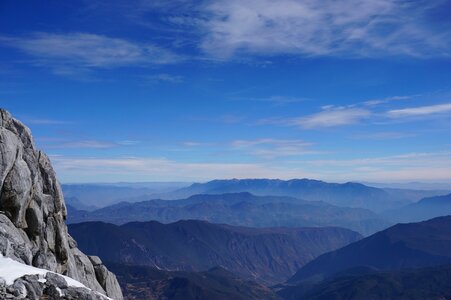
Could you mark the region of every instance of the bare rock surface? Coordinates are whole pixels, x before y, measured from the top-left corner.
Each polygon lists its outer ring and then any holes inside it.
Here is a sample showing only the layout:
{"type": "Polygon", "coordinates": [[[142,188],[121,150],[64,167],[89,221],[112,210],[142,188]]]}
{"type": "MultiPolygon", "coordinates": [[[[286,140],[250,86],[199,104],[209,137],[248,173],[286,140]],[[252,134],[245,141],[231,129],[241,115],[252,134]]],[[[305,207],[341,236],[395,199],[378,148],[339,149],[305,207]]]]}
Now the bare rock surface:
{"type": "Polygon", "coordinates": [[[7,111],[0,109],[0,253],[17,261],[32,266],[49,270],[75,279],[94,291],[115,299],[123,299],[122,294],[115,276],[102,265],[100,259],[91,259],[79,250],[74,240],[69,236],[65,222],[67,212],[61,189],[49,159],[44,153],[36,149],[30,130],[20,122],[12,117],[7,111]]]}

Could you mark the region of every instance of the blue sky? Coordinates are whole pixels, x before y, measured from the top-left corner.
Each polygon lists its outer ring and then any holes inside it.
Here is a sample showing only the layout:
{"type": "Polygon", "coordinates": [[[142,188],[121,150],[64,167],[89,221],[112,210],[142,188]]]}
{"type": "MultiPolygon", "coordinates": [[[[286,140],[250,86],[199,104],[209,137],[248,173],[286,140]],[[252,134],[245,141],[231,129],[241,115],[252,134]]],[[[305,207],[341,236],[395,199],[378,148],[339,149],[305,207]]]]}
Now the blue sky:
{"type": "Polygon", "coordinates": [[[62,182],[169,181],[202,181],[217,178],[312,178],[334,181],[408,182],[413,181],[451,182],[451,2],[439,0],[427,1],[300,0],[120,1],[5,1],[0,2],[0,104],[32,129],[37,145],[48,153],[62,182]]]}

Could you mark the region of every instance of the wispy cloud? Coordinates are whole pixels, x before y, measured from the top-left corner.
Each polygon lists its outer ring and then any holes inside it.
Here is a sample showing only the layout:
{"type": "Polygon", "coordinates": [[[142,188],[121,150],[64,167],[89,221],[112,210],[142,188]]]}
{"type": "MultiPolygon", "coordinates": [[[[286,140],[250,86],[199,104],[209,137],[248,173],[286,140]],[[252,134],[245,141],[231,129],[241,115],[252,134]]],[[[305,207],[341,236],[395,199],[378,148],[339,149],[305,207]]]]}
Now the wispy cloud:
{"type": "Polygon", "coordinates": [[[131,146],[136,145],[141,143],[141,141],[135,140],[122,140],[117,142],[115,142],[119,145],[127,146],[131,146]]]}
{"type": "Polygon", "coordinates": [[[341,160],[337,159],[323,160],[314,160],[309,162],[310,164],[318,166],[328,166],[349,167],[356,166],[389,167],[387,166],[396,167],[406,166],[415,167],[428,165],[430,166],[435,165],[439,166],[442,162],[445,165],[451,164],[451,152],[447,151],[441,152],[415,152],[389,156],[365,158],[345,159],[341,160]]]}
{"type": "MultiPolygon", "coordinates": [[[[260,119],[255,122],[256,125],[269,125],[292,126],[297,126],[303,129],[314,129],[329,128],[362,123],[364,121],[373,124],[390,124],[394,122],[409,122],[414,121],[420,118],[443,116],[447,116],[447,113],[451,112],[451,103],[438,104],[434,105],[387,110],[387,105],[393,101],[406,100],[411,99],[419,95],[413,96],[395,96],[378,99],[368,100],[344,106],[327,105],[321,106],[321,111],[313,114],[296,117],[271,117],[260,119]]],[[[378,139],[391,139],[412,136],[411,134],[404,134],[385,132],[370,135],[365,138],[378,139]]],[[[355,136],[355,138],[364,138],[355,136]]]]}
{"type": "Polygon", "coordinates": [[[393,101],[406,100],[411,99],[414,97],[412,96],[391,96],[393,97],[389,97],[378,99],[374,99],[368,100],[363,102],[364,105],[369,106],[375,106],[377,105],[389,103],[393,101]]]}
{"type": "Polygon", "coordinates": [[[387,112],[388,116],[393,118],[410,117],[423,116],[432,115],[451,112],[451,103],[444,103],[446,104],[441,104],[426,106],[415,107],[399,109],[391,110],[387,112]]]}
{"type": "Polygon", "coordinates": [[[184,77],[179,75],[173,75],[164,73],[160,73],[162,74],[158,74],[149,76],[146,77],[148,81],[149,81],[152,83],[158,83],[162,82],[173,83],[181,83],[184,81],[184,77]]]}
{"type": "Polygon", "coordinates": [[[203,6],[208,18],[203,27],[206,34],[201,46],[204,51],[214,56],[228,58],[239,52],[267,55],[276,54],[292,54],[308,56],[360,56],[405,55],[419,57],[450,56],[450,29],[428,26],[430,20],[427,14],[440,9],[444,1],[415,1],[381,0],[377,1],[355,0],[336,1],[332,0],[252,0],[248,1],[232,0],[215,0],[203,6]]]}
{"type": "Polygon", "coordinates": [[[117,143],[105,141],[93,140],[79,140],[81,141],[62,142],[56,143],[52,143],[48,145],[47,144],[47,148],[52,149],[68,149],[72,148],[77,149],[81,149],[85,148],[92,149],[104,149],[111,148],[119,146],[117,143]]]}
{"type": "Polygon", "coordinates": [[[373,180],[386,181],[388,177],[392,181],[451,181],[451,174],[449,170],[451,167],[451,152],[447,151],[435,152],[409,153],[389,156],[346,159],[311,160],[302,163],[303,165],[313,167],[316,171],[332,178],[346,180],[366,180],[373,180]]]}
{"type": "Polygon", "coordinates": [[[141,141],[133,140],[128,140],[110,141],[106,140],[86,139],[82,139],[78,140],[65,138],[43,137],[37,137],[36,141],[41,144],[44,148],[49,149],[107,149],[119,147],[125,147],[138,145],[141,141]]]}
{"type": "Polygon", "coordinates": [[[294,139],[281,139],[263,138],[265,139],[243,140],[236,140],[231,142],[232,149],[245,151],[252,155],[269,159],[280,157],[295,156],[300,156],[308,154],[316,154],[320,152],[315,151],[310,148],[313,144],[302,140],[294,139]]]}
{"type": "Polygon", "coordinates": [[[295,103],[305,102],[306,101],[310,98],[300,97],[283,96],[277,95],[273,95],[275,96],[263,97],[235,97],[231,98],[231,100],[236,101],[250,101],[254,102],[271,103],[275,105],[285,105],[295,103]]]}
{"type": "Polygon", "coordinates": [[[118,181],[126,179],[130,181],[169,180],[182,180],[191,181],[196,180],[203,181],[218,178],[282,178],[305,177],[315,177],[316,174],[311,174],[301,170],[286,170],[276,167],[262,164],[244,163],[191,163],[179,162],[163,158],[124,157],[102,158],[51,156],[52,163],[63,181],[80,181],[81,178],[86,181],[98,181],[98,178],[103,178],[107,180],[118,181]]]}
{"type": "Polygon", "coordinates": [[[73,122],[68,121],[52,119],[40,119],[28,118],[24,118],[23,120],[26,124],[33,125],[55,125],[70,124],[73,122]]]}
{"type": "Polygon", "coordinates": [[[59,177],[64,181],[91,181],[98,182],[100,178],[106,181],[130,181],[173,180],[202,181],[220,178],[279,178],[283,179],[298,178],[314,178],[332,181],[347,181],[351,180],[360,181],[386,181],[388,177],[392,181],[446,181],[451,182],[451,152],[432,152],[430,153],[409,153],[391,156],[349,159],[313,160],[306,160],[292,161],[288,164],[242,163],[204,163],[182,162],[163,158],[141,157],[112,157],[108,158],[88,157],[70,157],[58,155],[50,156],[59,177]]]}
{"type": "Polygon", "coordinates": [[[406,138],[414,137],[418,135],[417,133],[401,132],[374,132],[376,133],[371,133],[357,134],[352,136],[353,139],[363,139],[374,140],[390,140],[406,138]]]}
{"type": "Polygon", "coordinates": [[[142,66],[158,64],[168,64],[178,62],[183,59],[179,56],[171,51],[152,44],[146,44],[133,42],[122,39],[87,33],[68,33],[64,34],[46,33],[41,32],[26,36],[20,37],[0,36],[0,43],[4,46],[16,48],[33,57],[36,65],[48,66],[61,73],[69,73],[73,70],[84,70],[104,68],[111,68],[127,66],[142,66]]]}
{"type": "Polygon", "coordinates": [[[371,113],[369,110],[361,108],[337,107],[325,107],[324,110],[318,113],[292,120],[291,122],[293,125],[297,125],[303,128],[310,129],[333,127],[346,125],[355,124],[366,118],[370,117],[371,113]]]}

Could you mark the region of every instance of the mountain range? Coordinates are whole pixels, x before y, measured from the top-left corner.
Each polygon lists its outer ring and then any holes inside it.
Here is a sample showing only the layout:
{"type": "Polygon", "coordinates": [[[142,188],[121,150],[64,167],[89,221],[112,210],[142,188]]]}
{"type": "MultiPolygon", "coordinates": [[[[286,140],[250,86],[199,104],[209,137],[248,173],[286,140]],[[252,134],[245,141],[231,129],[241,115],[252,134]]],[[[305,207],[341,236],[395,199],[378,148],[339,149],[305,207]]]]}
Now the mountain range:
{"type": "Polygon", "coordinates": [[[80,248],[87,253],[101,257],[104,261],[126,264],[151,266],[159,269],[170,270],[195,271],[204,271],[214,267],[220,266],[244,278],[267,284],[273,284],[285,281],[301,267],[316,257],[326,252],[334,250],[360,239],[362,237],[357,233],[343,228],[251,228],[209,223],[204,221],[190,220],[167,224],[163,224],[154,221],[148,222],[134,222],[119,226],[100,222],[89,222],[69,225],[69,232],[76,240],[80,248]]]}
{"type": "Polygon", "coordinates": [[[348,228],[357,231],[363,235],[367,235],[388,227],[390,223],[371,211],[365,209],[340,207],[317,201],[308,201],[286,196],[256,196],[246,192],[226,194],[195,195],[183,200],[154,200],[132,203],[125,202],[110,206],[90,212],[84,211],[79,211],[69,207],[70,212],[67,223],[75,223],[89,221],[100,221],[118,224],[124,224],[128,222],[154,220],[165,223],[173,222],[186,219],[195,219],[204,220],[216,223],[225,223],[238,226],[259,227],[309,227],[332,226],[348,228]]]}
{"type": "Polygon", "coordinates": [[[80,184],[63,184],[62,189],[67,202],[78,209],[84,209],[92,210],[121,202],[125,201],[134,202],[154,199],[162,195],[189,185],[189,183],[173,182],[149,182],[147,183],[112,183],[104,184],[100,183],[80,184]]]}
{"type": "Polygon", "coordinates": [[[294,179],[290,180],[268,179],[233,179],[229,180],[215,180],[204,183],[195,183],[189,186],[177,190],[170,193],[171,199],[178,199],[198,194],[217,194],[247,192],[261,196],[271,195],[276,196],[288,196],[310,201],[321,201],[334,205],[344,207],[364,208],[379,212],[400,207],[417,201],[425,197],[440,195],[444,194],[444,191],[422,190],[386,189],[377,188],[353,182],[349,182],[341,184],[309,179],[294,179]]]}
{"type": "Polygon", "coordinates": [[[451,194],[447,194],[449,195],[431,197],[425,198],[417,202],[398,209],[387,211],[383,215],[394,222],[416,222],[421,221],[440,216],[451,215],[451,194]]]}
{"type": "Polygon", "coordinates": [[[204,183],[196,183],[192,184],[176,182],[160,183],[156,182],[142,183],[70,184],[62,185],[64,194],[74,208],[81,210],[91,210],[123,202],[137,202],[155,199],[174,200],[186,198],[198,194],[218,194],[247,192],[261,196],[288,196],[313,201],[321,201],[338,206],[364,208],[379,212],[398,208],[418,201],[423,198],[447,194],[450,192],[441,189],[429,190],[421,190],[413,188],[380,188],[352,182],[341,184],[309,179],[294,179],[290,180],[268,179],[232,179],[228,180],[215,180],[204,183]]]}
{"type": "MultiPolygon", "coordinates": [[[[287,283],[292,286],[279,292],[289,298],[290,291],[297,293],[301,291],[306,292],[316,284],[339,277],[341,272],[350,272],[359,276],[377,271],[397,271],[408,269],[444,265],[451,263],[451,215],[417,223],[399,224],[337,250],[322,255],[302,267],[287,283]]],[[[380,287],[381,292],[385,289],[380,287]]]]}
{"type": "Polygon", "coordinates": [[[276,300],[281,299],[269,288],[249,280],[245,280],[222,268],[216,267],[206,271],[200,272],[166,271],[152,267],[146,266],[127,265],[114,263],[109,263],[108,267],[115,272],[123,290],[125,299],[134,300],[140,300],[144,299],[149,300],[165,299],[178,300],[199,300],[204,299],[227,300],[233,299],[238,300],[276,300]]]}
{"type": "Polygon", "coordinates": [[[350,299],[357,300],[369,300],[367,299],[388,300],[394,299],[401,300],[447,299],[451,299],[451,265],[443,265],[439,266],[414,269],[408,269],[396,271],[372,272],[367,269],[368,273],[359,275],[359,270],[351,270],[341,273],[331,280],[327,280],[316,286],[310,289],[300,286],[288,288],[279,292],[279,296],[286,300],[346,300],[350,299]]]}

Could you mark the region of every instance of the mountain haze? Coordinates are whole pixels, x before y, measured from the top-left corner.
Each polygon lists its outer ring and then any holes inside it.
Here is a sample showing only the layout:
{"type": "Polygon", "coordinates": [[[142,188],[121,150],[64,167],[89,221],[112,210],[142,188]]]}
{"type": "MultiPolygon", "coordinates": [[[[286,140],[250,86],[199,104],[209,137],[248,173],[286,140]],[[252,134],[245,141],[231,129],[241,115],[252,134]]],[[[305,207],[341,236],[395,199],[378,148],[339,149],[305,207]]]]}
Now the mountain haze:
{"type": "Polygon", "coordinates": [[[201,272],[165,271],[153,267],[128,265],[113,263],[109,263],[108,267],[112,269],[117,275],[124,292],[125,299],[134,299],[138,300],[142,299],[151,300],[163,299],[180,300],[228,300],[232,299],[237,300],[276,300],[280,298],[268,288],[254,282],[242,279],[220,267],[213,268],[209,270],[201,272]]]}
{"type": "Polygon", "coordinates": [[[385,272],[376,272],[372,271],[367,274],[354,274],[352,270],[347,274],[345,272],[310,289],[300,286],[288,288],[279,292],[279,296],[287,300],[296,300],[300,299],[307,300],[345,300],[350,299],[355,300],[380,299],[415,300],[432,299],[451,299],[451,265],[440,266],[406,270],[385,272]]]}
{"type": "Polygon", "coordinates": [[[138,265],[145,265],[167,270],[202,271],[219,266],[245,278],[271,284],[285,281],[298,269],[319,255],[329,251],[334,250],[360,239],[362,237],[357,233],[343,228],[252,228],[215,224],[202,221],[189,220],[168,224],[162,224],[154,221],[148,222],[134,222],[119,226],[100,222],[89,222],[69,225],[69,231],[83,251],[100,257],[105,261],[138,265]]]}
{"type": "Polygon", "coordinates": [[[349,182],[344,184],[332,183],[328,183],[323,181],[308,179],[294,179],[290,180],[268,179],[233,179],[231,180],[215,180],[204,183],[195,183],[188,187],[180,189],[172,193],[173,197],[188,197],[197,194],[217,194],[247,192],[257,195],[262,195],[289,196],[311,201],[320,201],[335,205],[344,207],[365,208],[378,212],[391,208],[399,207],[410,202],[394,191],[390,193],[382,189],[371,187],[358,183],[349,182]]]}
{"type": "Polygon", "coordinates": [[[416,268],[451,263],[451,215],[417,223],[399,224],[335,251],[322,255],[301,268],[288,282],[292,284],[303,282],[322,280],[349,269],[360,267],[370,268],[376,270],[399,270],[407,268],[416,268]]]}
{"type": "Polygon", "coordinates": [[[447,194],[449,195],[431,197],[425,198],[416,203],[414,203],[398,209],[389,211],[383,215],[395,222],[416,222],[421,221],[440,216],[451,215],[451,194],[447,194]]]}
{"type": "Polygon", "coordinates": [[[74,223],[88,221],[101,221],[118,224],[122,224],[134,221],[145,221],[154,220],[165,223],[173,222],[186,219],[197,219],[217,223],[225,223],[233,225],[253,227],[310,227],[333,226],[348,228],[367,235],[388,227],[390,223],[374,213],[365,209],[340,207],[317,201],[307,201],[285,196],[256,196],[246,192],[227,194],[195,195],[183,200],[155,200],[133,203],[121,203],[90,212],[73,210],[69,216],[68,223],[74,223]]]}

